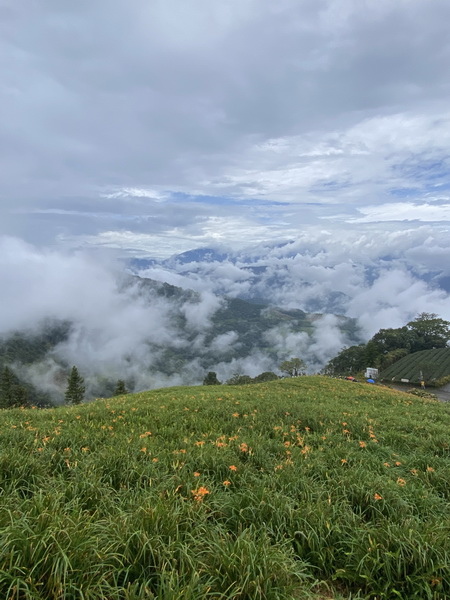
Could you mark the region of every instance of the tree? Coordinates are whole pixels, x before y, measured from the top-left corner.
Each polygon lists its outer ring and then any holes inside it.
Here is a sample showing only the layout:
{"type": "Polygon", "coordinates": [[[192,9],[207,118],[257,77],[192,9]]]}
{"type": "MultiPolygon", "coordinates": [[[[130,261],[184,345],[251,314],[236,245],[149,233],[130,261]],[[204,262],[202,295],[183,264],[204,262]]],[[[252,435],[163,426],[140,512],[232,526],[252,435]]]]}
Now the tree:
{"type": "Polygon", "coordinates": [[[445,348],[450,340],[450,322],[439,318],[436,313],[423,313],[419,314],[415,319],[409,322],[406,326],[410,332],[414,333],[416,338],[412,350],[414,352],[427,349],[440,348],[445,348]]]}
{"type": "Polygon", "coordinates": [[[124,395],[129,393],[126,387],[124,380],[119,379],[116,384],[116,386],[113,395],[115,396],[124,395]]]}
{"type": "Polygon", "coordinates": [[[404,348],[409,352],[415,343],[416,337],[415,333],[404,326],[404,327],[393,329],[394,328],[381,329],[374,335],[368,343],[373,345],[378,355],[384,354],[400,348],[404,348]]]}
{"type": "Polygon", "coordinates": [[[409,354],[408,350],[404,348],[399,348],[388,352],[380,357],[377,366],[381,370],[385,369],[387,368],[408,354],[409,354]]]}
{"type": "Polygon", "coordinates": [[[5,366],[2,372],[0,383],[0,406],[3,408],[9,408],[14,406],[14,401],[12,389],[13,385],[13,373],[9,368],[5,366]]]}
{"type": "Polygon", "coordinates": [[[254,378],[253,380],[255,383],[259,383],[266,382],[279,379],[279,376],[275,373],[270,371],[266,371],[266,372],[261,373],[254,378]]]}
{"type": "Polygon", "coordinates": [[[203,381],[203,385],[221,385],[221,382],[218,380],[216,372],[210,372],[212,371],[208,372],[203,381]]]}
{"type": "Polygon", "coordinates": [[[80,404],[83,400],[85,391],[84,380],[79,373],[77,367],[73,366],[71,370],[70,374],[68,378],[67,388],[65,394],[65,400],[67,404],[71,404],[75,405],[80,404]]]}
{"type": "Polygon", "coordinates": [[[327,364],[324,370],[326,374],[333,375],[353,375],[364,369],[366,366],[366,345],[361,344],[342,349],[340,353],[327,364]]]}
{"type": "Polygon", "coordinates": [[[10,408],[27,405],[28,391],[24,386],[20,384],[19,380],[9,367],[5,366],[2,371],[0,378],[0,408],[10,408]]]}
{"type": "Polygon", "coordinates": [[[305,374],[306,366],[303,360],[299,358],[292,358],[283,362],[279,367],[282,372],[287,374],[288,376],[293,377],[305,374]]]}
{"type": "Polygon", "coordinates": [[[236,373],[228,380],[226,381],[227,385],[245,385],[253,383],[252,379],[249,375],[236,373]]]}

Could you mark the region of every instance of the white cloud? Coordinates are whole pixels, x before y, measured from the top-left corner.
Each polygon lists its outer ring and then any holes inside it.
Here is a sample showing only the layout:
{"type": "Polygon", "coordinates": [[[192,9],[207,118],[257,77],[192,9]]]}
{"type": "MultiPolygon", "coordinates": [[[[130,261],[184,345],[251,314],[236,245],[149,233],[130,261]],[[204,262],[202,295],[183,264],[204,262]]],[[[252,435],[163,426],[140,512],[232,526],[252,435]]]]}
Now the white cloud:
{"type": "Polygon", "coordinates": [[[193,302],[185,302],[180,309],[186,318],[188,328],[199,330],[203,330],[209,328],[211,325],[210,319],[214,314],[223,304],[222,300],[210,292],[201,292],[199,301],[193,302]]]}
{"type": "MultiPolygon", "coordinates": [[[[259,1],[193,1],[188,10],[181,0],[130,3],[102,1],[45,8],[6,1],[1,27],[0,60],[4,75],[1,85],[0,168],[4,175],[0,230],[42,244],[93,245],[161,256],[216,241],[228,242],[235,246],[294,236],[325,218],[344,227],[349,220],[354,226],[383,217],[375,211],[381,203],[387,216],[402,204],[426,207],[436,195],[430,192],[448,187],[448,151],[450,132],[447,24],[450,14],[447,0],[370,1],[362,3],[353,0],[259,1]]],[[[428,218],[415,208],[418,219],[428,218]]]]}
{"type": "Polygon", "coordinates": [[[417,220],[423,222],[435,222],[450,221],[450,204],[441,204],[437,205],[431,204],[420,204],[422,205],[404,202],[402,203],[396,203],[386,204],[379,206],[369,206],[358,209],[364,216],[357,218],[349,219],[349,222],[358,223],[364,223],[384,221],[408,221],[417,220]]]}

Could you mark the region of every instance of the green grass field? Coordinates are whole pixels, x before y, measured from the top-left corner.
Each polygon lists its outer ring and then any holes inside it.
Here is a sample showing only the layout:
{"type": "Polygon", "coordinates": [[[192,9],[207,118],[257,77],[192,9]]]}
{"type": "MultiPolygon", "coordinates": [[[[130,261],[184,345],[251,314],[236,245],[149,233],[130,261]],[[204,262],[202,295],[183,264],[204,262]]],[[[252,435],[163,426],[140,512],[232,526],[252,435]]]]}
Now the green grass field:
{"type": "Polygon", "coordinates": [[[450,596],[450,406],[379,387],[319,377],[302,377],[243,387],[219,386],[172,388],[98,401],[76,407],[41,410],[9,410],[0,412],[0,598],[23,600],[119,600],[338,599],[348,598],[440,600],[450,596]]]}

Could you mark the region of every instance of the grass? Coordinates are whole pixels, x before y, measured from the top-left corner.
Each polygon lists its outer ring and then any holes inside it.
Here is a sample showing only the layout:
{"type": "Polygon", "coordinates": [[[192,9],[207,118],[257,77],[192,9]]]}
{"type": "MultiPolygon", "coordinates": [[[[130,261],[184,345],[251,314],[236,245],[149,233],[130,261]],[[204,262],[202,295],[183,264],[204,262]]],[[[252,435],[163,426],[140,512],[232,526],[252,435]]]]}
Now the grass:
{"type": "Polygon", "coordinates": [[[303,377],[250,386],[209,386],[156,390],[78,406],[44,410],[7,410],[0,413],[0,597],[10,600],[144,600],[214,600],[391,599],[450,599],[450,406],[378,387],[318,377],[303,377]]]}

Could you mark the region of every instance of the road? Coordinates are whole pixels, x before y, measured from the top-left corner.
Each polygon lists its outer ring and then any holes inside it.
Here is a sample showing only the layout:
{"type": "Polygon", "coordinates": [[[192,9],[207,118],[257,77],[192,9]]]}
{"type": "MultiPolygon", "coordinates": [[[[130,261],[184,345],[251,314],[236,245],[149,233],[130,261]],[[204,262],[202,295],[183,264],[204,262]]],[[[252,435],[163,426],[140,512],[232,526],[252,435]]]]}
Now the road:
{"type": "MultiPolygon", "coordinates": [[[[425,391],[436,395],[438,399],[444,402],[450,402],[450,384],[446,385],[441,388],[437,388],[429,387],[425,391]]],[[[387,386],[400,391],[407,392],[412,386],[407,384],[401,385],[403,384],[393,384],[389,383],[391,384],[386,384],[387,386]]]]}

